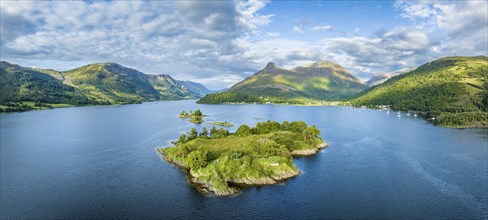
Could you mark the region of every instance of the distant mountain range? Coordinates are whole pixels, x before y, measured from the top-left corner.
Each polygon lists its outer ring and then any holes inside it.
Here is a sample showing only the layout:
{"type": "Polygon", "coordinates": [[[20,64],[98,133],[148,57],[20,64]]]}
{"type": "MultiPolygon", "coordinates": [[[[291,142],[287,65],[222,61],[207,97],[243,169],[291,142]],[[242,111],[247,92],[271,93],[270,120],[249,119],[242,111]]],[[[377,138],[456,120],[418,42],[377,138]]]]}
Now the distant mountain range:
{"type": "Polygon", "coordinates": [[[168,75],[148,75],[133,69],[114,63],[100,63],[87,65],[67,71],[59,71],[24,67],[6,62],[0,62],[0,111],[20,111],[53,107],[107,104],[139,103],[144,101],[194,99],[202,97],[197,103],[217,104],[222,103],[260,103],[321,104],[328,101],[340,101],[357,106],[382,107],[387,106],[395,110],[410,111],[433,118],[434,122],[441,125],[455,127],[478,126],[488,127],[488,59],[485,55],[476,57],[446,57],[425,64],[415,69],[405,69],[375,76],[365,84],[340,65],[327,61],[317,62],[288,69],[281,68],[273,63],[268,63],[266,67],[223,92],[214,92],[197,83],[177,80],[168,75]]]}
{"type": "Polygon", "coordinates": [[[367,88],[365,84],[340,65],[327,61],[322,61],[302,66],[299,66],[288,70],[280,67],[271,62],[264,68],[253,75],[238,83],[225,92],[210,94],[199,100],[199,103],[207,103],[214,104],[230,102],[257,102],[261,103],[265,102],[284,103],[303,103],[312,100],[344,100],[354,95],[367,88]]]}
{"type": "Polygon", "coordinates": [[[163,74],[157,75],[145,74],[134,69],[125,67],[115,63],[101,63],[91,64],[67,71],[59,71],[47,69],[29,68],[2,61],[0,65],[0,109],[4,111],[18,111],[49,107],[54,107],[67,105],[114,104],[137,103],[148,101],[167,100],[196,99],[201,97],[210,91],[200,84],[192,82],[174,80],[171,76],[163,74]]]}
{"type": "Polygon", "coordinates": [[[372,76],[369,80],[364,83],[370,87],[372,87],[383,83],[390,78],[401,74],[409,72],[415,69],[416,68],[410,67],[406,68],[405,68],[395,71],[386,73],[376,74],[372,76]]]}
{"type": "Polygon", "coordinates": [[[217,92],[222,90],[211,90],[207,88],[201,84],[190,81],[185,81],[177,80],[177,82],[181,85],[182,85],[192,92],[197,94],[201,97],[203,97],[208,94],[217,92]]]}
{"type": "Polygon", "coordinates": [[[363,106],[373,106],[388,105],[392,108],[397,110],[418,112],[433,118],[434,122],[441,125],[457,127],[474,126],[488,126],[488,84],[487,80],[488,76],[488,59],[485,55],[476,57],[446,57],[425,64],[410,72],[395,76],[387,80],[382,84],[370,88],[364,91],[357,97],[351,101],[354,105],[363,106]]]}

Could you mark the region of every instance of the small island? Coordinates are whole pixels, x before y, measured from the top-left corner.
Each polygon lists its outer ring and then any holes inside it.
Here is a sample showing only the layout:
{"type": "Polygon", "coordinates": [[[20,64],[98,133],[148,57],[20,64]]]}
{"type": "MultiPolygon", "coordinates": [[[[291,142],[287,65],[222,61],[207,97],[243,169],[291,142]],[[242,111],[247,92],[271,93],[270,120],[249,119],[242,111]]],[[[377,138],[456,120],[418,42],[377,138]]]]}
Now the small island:
{"type": "Polygon", "coordinates": [[[217,121],[213,121],[211,122],[206,122],[206,124],[217,125],[219,126],[230,127],[234,126],[234,124],[226,121],[222,122],[217,121]]]}
{"type": "Polygon", "coordinates": [[[315,126],[309,126],[303,121],[286,122],[280,123],[273,121],[257,123],[256,127],[250,127],[246,125],[241,125],[234,134],[225,129],[212,127],[209,133],[205,126],[200,133],[194,128],[186,134],[182,134],[172,147],[156,149],[165,160],[182,168],[189,173],[189,180],[202,194],[214,194],[218,196],[228,196],[240,193],[243,187],[250,186],[275,184],[300,174],[293,161],[293,157],[311,155],[315,154],[318,150],[327,146],[320,136],[320,130],[315,126]]]}
{"type": "Polygon", "coordinates": [[[179,117],[182,118],[187,118],[191,119],[189,121],[196,124],[200,124],[204,122],[203,119],[206,115],[203,115],[201,111],[198,109],[194,111],[191,111],[190,109],[189,113],[184,110],[181,113],[180,111],[179,117]]]}

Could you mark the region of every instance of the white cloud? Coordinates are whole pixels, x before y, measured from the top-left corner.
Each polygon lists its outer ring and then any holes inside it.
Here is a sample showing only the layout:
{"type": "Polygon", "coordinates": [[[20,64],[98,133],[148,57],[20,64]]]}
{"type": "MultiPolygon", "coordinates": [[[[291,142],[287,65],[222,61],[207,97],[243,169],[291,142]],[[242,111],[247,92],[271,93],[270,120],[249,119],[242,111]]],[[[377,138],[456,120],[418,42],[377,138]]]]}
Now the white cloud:
{"type": "Polygon", "coordinates": [[[312,27],[312,30],[317,31],[328,31],[333,29],[333,27],[329,25],[323,25],[321,26],[316,26],[312,27]]]}
{"type": "Polygon", "coordinates": [[[294,26],[292,30],[293,30],[293,32],[297,33],[302,34],[306,32],[303,28],[303,27],[298,26],[294,26]]]}
{"type": "Polygon", "coordinates": [[[280,36],[281,35],[280,32],[268,32],[267,31],[266,36],[270,38],[275,38],[280,36]]]}
{"type": "Polygon", "coordinates": [[[410,19],[423,18],[428,18],[438,13],[437,12],[434,8],[431,7],[432,2],[428,1],[417,1],[401,0],[397,0],[394,5],[397,9],[401,10],[401,12],[400,16],[406,18],[410,19]]]}

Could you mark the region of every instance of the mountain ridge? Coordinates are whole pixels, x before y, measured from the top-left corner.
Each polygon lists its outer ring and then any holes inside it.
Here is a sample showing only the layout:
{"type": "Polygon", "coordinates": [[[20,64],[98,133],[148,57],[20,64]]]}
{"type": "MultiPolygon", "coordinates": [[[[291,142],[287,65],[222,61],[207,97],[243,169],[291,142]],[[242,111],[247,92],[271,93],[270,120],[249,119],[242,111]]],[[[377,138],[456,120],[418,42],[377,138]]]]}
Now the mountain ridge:
{"type": "Polygon", "coordinates": [[[59,71],[51,69],[47,69],[24,67],[4,61],[0,61],[0,80],[2,96],[0,100],[0,111],[20,111],[53,107],[57,107],[87,105],[120,104],[139,103],[147,101],[191,99],[197,99],[203,95],[192,91],[184,86],[167,74],[152,75],[143,73],[135,69],[123,66],[113,62],[89,64],[66,71],[59,71]]]}
{"type": "Polygon", "coordinates": [[[356,94],[367,87],[365,84],[341,66],[328,61],[320,61],[313,63],[288,69],[286,69],[278,66],[271,61],[262,69],[242,81],[237,83],[225,92],[210,94],[199,100],[199,103],[203,103],[216,104],[226,102],[258,102],[295,103],[299,104],[313,100],[343,100],[356,94]]]}

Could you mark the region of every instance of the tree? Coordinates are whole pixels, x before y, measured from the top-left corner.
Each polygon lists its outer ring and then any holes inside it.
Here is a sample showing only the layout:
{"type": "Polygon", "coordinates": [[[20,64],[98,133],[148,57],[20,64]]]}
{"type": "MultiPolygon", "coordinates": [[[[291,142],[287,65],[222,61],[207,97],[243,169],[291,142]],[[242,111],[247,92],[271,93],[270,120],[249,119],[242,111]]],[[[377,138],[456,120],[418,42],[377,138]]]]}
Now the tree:
{"type": "Polygon", "coordinates": [[[204,150],[195,150],[188,155],[188,164],[191,169],[198,169],[204,167],[208,164],[207,160],[207,156],[208,152],[204,150]]]}
{"type": "Polygon", "coordinates": [[[208,137],[209,133],[206,127],[203,127],[201,133],[200,132],[200,137],[206,138],[210,137],[209,136],[208,137]]]}
{"type": "Polygon", "coordinates": [[[192,116],[190,122],[197,124],[201,124],[203,121],[203,120],[202,116],[192,116]]]}
{"type": "Polygon", "coordinates": [[[241,125],[238,129],[237,128],[236,135],[241,137],[248,136],[252,134],[251,128],[247,125],[243,124],[245,125],[241,125]]]}
{"type": "Polygon", "coordinates": [[[202,113],[198,108],[194,113],[193,115],[196,116],[202,116],[202,113]]]}
{"type": "Polygon", "coordinates": [[[181,117],[179,118],[184,118],[188,116],[188,113],[184,110],[182,111],[181,111],[179,115],[181,117]]]}
{"type": "Polygon", "coordinates": [[[177,142],[178,144],[182,144],[186,142],[187,140],[187,138],[185,134],[181,134],[177,142]]]}
{"type": "Polygon", "coordinates": [[[215,138],[218,132],[218,131],[215,126],[212,126],[211,130],[210,131],[210,138],[215,138]]]}
{"type": "Polygon", "coordinates": [[[198,136],[198,131],[194,128],[192,128],[187,137],[187,141],[196,139],[198,136]]]}
{"type": "Polygon", "coordinates": [[[319,136],[321,132],[320,131],[315,125],[311,125],[313,126],[307,128],[304,130],[304,134],[308,135],[308,137],[306,138],[318,137],[318,134],[319,136]]]}

